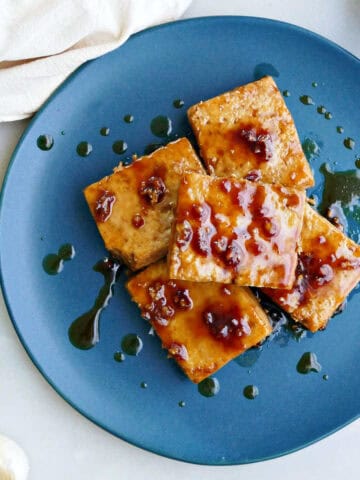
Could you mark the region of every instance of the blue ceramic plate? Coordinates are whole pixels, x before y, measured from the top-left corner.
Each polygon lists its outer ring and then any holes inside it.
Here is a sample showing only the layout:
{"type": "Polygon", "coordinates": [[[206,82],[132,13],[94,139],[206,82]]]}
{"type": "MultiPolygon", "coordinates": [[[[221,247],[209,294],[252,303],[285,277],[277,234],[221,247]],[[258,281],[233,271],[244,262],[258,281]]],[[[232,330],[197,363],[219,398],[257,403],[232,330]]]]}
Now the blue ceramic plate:
{"type": "MultiPolygon", "coordinates": [[[[311,162],[317,180],[316,193],[321,194],[324,179],[318,168],[326,161],[333,170],[355,169],[356,149],[344,148],[343,141],[348,136],[360,143],[360,109],[355,107],[360,97],[360,61],[341,48],[314,34],[288,24],[256,18],[221,17],[196,19],[166,25],[134,35],[123,47],[82,67],[63,84],[34,118],[15,151],[3,189],[1,212],[0,249],[3,288],[9,312],[22,342],[35,364],[60,395],[86,416],[110,432],[145,449],[173,458],[204,464],[234,464],[258,461],[290,452],[317,440],[356,418],[360,410],[360,382],[358,372],[360,361],[360,294],[353,294],[344,313],[332,319],[326,331],[297,341],[284,335],[265,345],[255,364],[250,357],[245,367],[234,360],[216,374],[222,388],[216,397],[204,398],[166,355],[157,338],[148,334],[149,329],[125,291],[123,275],[115,287],[113,297],[101,320],[101,340],[93,350],[81,351],[70,345],[67,332],[72,321],[92,306],[103,280],[92,268],[106,253],[82,194],[83,187],[109,173],[118,162],[134,153],[142,154],[146,145],[160,141],[150,131],[150,120],[158,115],[170,116],[174,135],[189,134],[186,107],[268,73],[273,73],[281,91],[288,90],[291,94],[286,101],[293,115],[302,140],[309,136],[320,146],[311,162]],[[76,255],[57,276],[49,276],[42,268],[43,258],[67,242],[75,245],[76,255]],[[121,338],[128,333],[138,333],[145,346],[138,357],[127,356],[123,363],[114,362],[113,355],[120,347],[121,338]],[[324,369],[319,374],[299,375],[295,369],[299,358],[306,351],[315,352],[324,369]],[[38,149],[37,138],[44,133],[53,136],[54,144],[50,151],[38,149]],[[250,383],[258,386],[260,394],[253,402],[243,397],[243,388],[250,383]],[[80,157],[75,150],[81,141],[91,142],[93,149],[88,157],[80,157]],[[112,145],[116,140],[125,140],[129,149],[122,157],[112,151],[112,145]],[[315,105],[305,105],[298,100],[301,95],[310,95],[315,105]],[[316,111],[323,104],[332,115],[331,120],[316,111]],[[174,108],[173,99],[184,99],[185,107],[174,108]],[[122,117],[131,113],[135,121],[126,124],[122,117]],[[110,127],[109,136],[99,135],[102,127],[110,127]],[[344,133],[337,133],[336,126],[343,126],[344,133]],[[140,388],[143,380],[149,387],[140,388]]],[[[358,231],[355,227],[350,231],[357,241],[358,231]]]]}

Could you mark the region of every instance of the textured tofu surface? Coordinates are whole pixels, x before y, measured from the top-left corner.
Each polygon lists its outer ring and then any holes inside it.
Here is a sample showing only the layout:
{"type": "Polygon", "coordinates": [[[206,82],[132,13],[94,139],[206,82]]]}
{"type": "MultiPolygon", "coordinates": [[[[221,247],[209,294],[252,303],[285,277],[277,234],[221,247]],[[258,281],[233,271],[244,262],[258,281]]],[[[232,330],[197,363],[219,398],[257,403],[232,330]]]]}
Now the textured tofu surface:
{"type": "Polygon", "coordinates": [[[185,174],[179,187],[177,209],[169,251],[169,278],[203,282],[209,281],[251,286],[278,288],[290,288],[293,284],[297,259],[297,241],[301,231],[305,199],[305,192],[278,185],[260,184],[244,180],[228,179],[196,174],[185,174]]]}
{"type": "Polygon", "coordinates": [[[268,318],[255,297],[249,289],[232,285],[226,286],[214,283],[205,284],[175,280],[169,280],[165,261],[160,261],[131,278],[127,284],[130,294],[141,310],[142,316],[149,321],[160,338],[163,346],[193,382],[197,383],[215,372],[235,357],[261,341],[272,332],[268,318]]]}
{"type": "Polygon", "coordinates": [[[186,171],[204,172],[204,170],[189,141],[184,137],[159,149],[150,155],[138,159],[128,166],[117,168],[112,175],[108,176],[86,188],[84,194],[90,209],[106,247],[114,255],[120,258],[133,270],[139,269],[161,258],[167,253],[171,228],[178,188],[181,176],[186,171]]]}
{"type": "Polygon", "coordinates": [[[265,77],[260,80],[240,87],[211,99],[192,106],[188,111],[189,120],[199,144],[201,155],[207,166],[209,173],[225,177],[232,175],[238,178],[247,178],[251,180],[259,180],[265,183],[277,183],[288,186],[296,186],[300,188],[307,188],[314,184],[313,175],[302,149],[293,119],[275,83],[271,77],[265,77]]]}
{"type": "Polygon", "coordinates": [[[329,319],[343,302],[347,296],[360,280],[360,246],[356,244],[324,218],[306,204],[302,233],[299,242],[302,251],[299,255],[299,260],[296,272],[296,280],[294,286],[291,290],[279,290],[263,289],[266,294],[292,316],[295,320],[300,322],[313,332],[325,327],[329,319]]]}

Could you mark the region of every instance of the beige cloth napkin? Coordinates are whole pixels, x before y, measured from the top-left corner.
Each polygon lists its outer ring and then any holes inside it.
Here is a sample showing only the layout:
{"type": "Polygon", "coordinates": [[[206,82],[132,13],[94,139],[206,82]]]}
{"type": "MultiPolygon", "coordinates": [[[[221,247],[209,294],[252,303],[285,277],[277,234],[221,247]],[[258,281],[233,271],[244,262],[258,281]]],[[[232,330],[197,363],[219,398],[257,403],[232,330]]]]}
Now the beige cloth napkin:
{"type": "Polygon", "coordinates": [[[0,0],[0,121],[10,121],[29,117],[36,111],[56,88],[64,81],[66,77],[83,63],[114,49],[125,42],[131,34],[150,26],[179,18],[190,4],[192,0],[0,0]]]}

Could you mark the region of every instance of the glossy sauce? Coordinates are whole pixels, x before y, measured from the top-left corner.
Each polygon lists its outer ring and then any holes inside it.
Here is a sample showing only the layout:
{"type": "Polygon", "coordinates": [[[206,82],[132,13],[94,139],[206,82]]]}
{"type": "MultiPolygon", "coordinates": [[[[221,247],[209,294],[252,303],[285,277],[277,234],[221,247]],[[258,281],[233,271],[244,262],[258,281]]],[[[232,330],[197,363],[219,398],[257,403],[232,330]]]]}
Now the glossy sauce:
{"type": "Polygon", "coordinates": [[[254,400],[259,394],[259,390],[257,386],[253,385],[249,385],[245,387],[243,391],[243,395],[246,396],[244,397],[250,400],[254,400]]]}
{"type": "Polygon", "coordinates": [[[79,143],[76,148],[77,154],[82,157],[86,157],[90,155],[93,149],[92,145],[88,142],[87,141],[83,141],[79,143]]]}
{"type": "Polygon", "coordinates": [[[300,102],[305,105],[314,105],[314,101],[313,100],[310,96],[306,95],[303,95],[299,97],[300,102]]]}
{"type": "Polygon", "coordinates": [[[144,150],[144,155],[149,155],[158,149],[164,146],[166,144],[158,143],[151,143],[147,145],[144,150]]]}
{"type": "Polygon", "coordinates": [[[143,347],[143,344],[142,340],[138,335],[130,333],[126,335],[122,338],[121,345],[122,350],[128,355],[135,356],[139,355],[143,347]]]}
{"type": "Polygon", "coordinates": [[[232,342],[236,339],[247,336],[252,332],[248,322],[247,317],[243,315],[239,305],[234,305],[218,304],[216,305],[209,305],[203,313],[202,316],[204,322],[212,336],[218,340],[220,340],[226,344],[232,342]]]}
{"type": "Polygon", "coordinates": [[[58,249],[58,253],[56,254],[51,253],[45,256],[42,263],[44,271],[50,275],[55,275],[59,273],[63,270],[64,265],[64,261],[68,261],[73,259],[75,255],[75,250],[73,245],[68,243],[63,245],[58,249]]]}
{"type": "Polygon", "coordinates": [[[299,292],[299,306],[307,302],[311,292],[328,283],[334,278],[334,272],[333,268],[334,264],[332,258],[326,259],[321,259],[309,253],[302,252],[299,255],[296,271],[296,281],[294,289],[299,292]]]}
{"type": "Polygon", "coordinates": [[[243,146],[255,155],[256,160],[260,163],[267,162],[273,157],[274,151],[274,139],[270,132],[261,128],[250,125],[245,125],[233,130],[229,130],[225,135],[228,136],[229,144],[229,150],[235,149],[238,144],[243,146]]]}
{"type": "Polygon", "coordinates": [[[45,134],[44,135],[40,135],[37,139],[37,144],[38,148],[44,151],[48,151],[49,150],[53,147],[54,143],[54,139],[51,135],[45,134]]]}
{"type": "Polygon", "coordinates": [[[162,138],[168,137],[171,134],[172,130],[172,124],[171,119],[167,117],[162,115],[160,115],[154,118],[153,118],[150,125],[151,131],[155,136],[162,138]]]}
{"type": "Polygon", "coordinates": [[[132,225],[137,229],[141,228],[145,225],[145,221],[143,217],[139,214],[137,214],[133,216],[132,221],[132,225]]]}
{"type": "MultiPolygon", "coordinates": [[[[191,310],[193,306],[193,302],[188,289],[178,286],[177,282],[170,280],[162,281],[158,281],[152,282],[148,287],[147,292],[151,301],[142,309],[142,316],[146,319],[156,323],[157,326],[166,327],[174,316],[176,311],[176,310],[187,311],[191,310]]],[[[185,356],[186,355],[180,345],[173,344],[172,347],[174,355],[185,356]]]]}
{"type": "Polygon", "coordinates": [[[308,161],[312,161],[315,157],[319,157],[321,151],[319,143],[317,143],[314,139],[310,138],[305,138],[302,144],[302,148],[308,161]]]}
{"type": "Polygon", "coordinates": [[[100,130],[100,134],[103,136],[108,136],[110,133],[110,128],[106,127],[102,127],[100,130]]]}
{"type": "Polygon", "coordinates": [[[117,279],[118,273],[122,265],[113,259],[106,258],[96,263],[93,270],[100,273],[104,276],[104,284],[100,290],[92,308],[76,319],[71,325],[68,332],[71,343],[76,347],[83,350],[92,348],[99,340],[99,321],[102,310],[107,306],[109,301],[112,296],[112,289],[117,279]]]}
{"type": "Polygon", "coordinates": [[[278,77],[280,74],[278,70],[271,64],[267,63],[260,63],[255,66],[253,74],[255,80],[258,80],[266,76],[278,77]]]}
{"type": "Polygon", "coordinates": [[[322,199],[319,209],[322,214],[327,216],[335,225],[338,223],[342,224],[346,232],[347,222],[345,212],[351,214],[355,219],[356,211],[360,206],[360,172],[357,170],[352,170],[332,172],[327,164],[323,164],[320,168],[320,172],[323,174],[325,182],[322,199]],[[334,217],[337,217],[338,221],[333,221],[334,217]]]}
{"type": "Polygon", "coordinates": [[[112,148],[113,152],[119,155],[120,155],[126,152],[128,148],[128,147],[127,143],[123,140],[118,140],[113,143],[112,148]]]}
{"type": "Polygon", "coordinates": [[[127,124],[133,123],[134,119],[134,116],[130,114],[127,114],[123,117],[124,121],[124,122],[129,123],[127,124]]]}
{"type": "MultiPolygon", "coordinates": [[[[181,253],[191,248],[199,257],[207,258],[223,268],[232,275],[236,276],[242,267],[248,269],[252,258],[259,257],[258,262],[268,263],[269,257],[273,252],[279,256],[284,248],[281,223],[277,217],[278,211],[273,205],[273,193],[275,198],[279,197],[285,206],[296,209],[300,206],[300,198],[297,193],[289,192],[283,187],[279,190],[250,182],[221,179],[217,179],[210,186],[218,196],[216,201],[218,205],[222,198],[222,192],[227,195],[219,215],[208,201],[201,203],[191,203],[191,196],[187,202],[185,199],[177,211],[177,231],[175,241],[181,253]],[[237,216],[244,218],[243,226],[235,226],[237,216]]],[[[281,284],[287,285],[290,268],[294,261],[293,256],[284,256],[274,268],[281,284]]]]}
{"type": "Polygon", "coordinates": [[[173,102],[173,104],[174,108],[179,109],[183,107],[184,105],[184,101],[181,99],[175,99],[173,102]]]}
{"type": "Polygon", "coordinates": [[[318,361],[317,358],[316,354],[311,352],[307,352],[302,355],[302,356],[299,361],[296,368],[298,372],[299,373],[303,374],[307,374],[311,372],[313,372],[317,373],[321,371],[322,367],[318,361]]]}
{"type": "Polygon", "coordinates": [[[106,222],[110,217],[112,213],[112,209],[114,204],[116,200],[116,195],[111,192],[107,190],[101,190],[98,195],[95,205],[94,214],[96,222],[106,222]]]}
{"type": "Polygon", "coordinates": [[[123,354],[121,351],[118,351],[114,353],[113,357],[115,361],[120,363],[124,361],[125,361],[126,356],[125,358],[124,352],[123,354]]]}
{"type": "Polygon", "coordinates": [[[141,198],[145,200],[149,205],[154,205],[160,203],[164,198],[167,191],[166,186],[162,177],[157,175],[153,175],[146,179],[147,180],[142,180],[139,187],[138,192],[141,198]]]}
{"type": "Polygon", "coordinates": [[[218,394],[220,390],[220,385],[218,380],[214,377],[208,377],[200,382],[198,385],[198,392],[202,395],[206,397],[212,397],[218,394]]]}
{"type": "Polygon", "coordinates": [[[355,147],[355,142],[352,138],[348,137],[346,138],[345,138],[343,143],[346,148],[349,149],[353,150],[355,147]]]}

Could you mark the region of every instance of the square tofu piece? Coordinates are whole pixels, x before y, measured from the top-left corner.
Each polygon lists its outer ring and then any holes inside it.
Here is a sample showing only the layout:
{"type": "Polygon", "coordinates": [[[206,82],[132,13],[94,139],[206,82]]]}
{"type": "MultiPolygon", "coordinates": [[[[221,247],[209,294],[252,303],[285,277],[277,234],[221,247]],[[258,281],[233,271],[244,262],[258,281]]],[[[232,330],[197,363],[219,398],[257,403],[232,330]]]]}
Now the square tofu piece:
{"type": "Polygon", "coordinates": [[[324,218],[306,204],[302,233],[299,242],[301,250],[296,271],[296,280],[294,286],[291,290],[281,290],[263,289],[266,294],[292,316],[294,320],[300,322],[313,332],[325,328],[329,319],[343,302],[347,296],[360,280],[360,246],[356,244],[324,218]]]}
{"type": "Polygon", "coordinates": [[[160,338],[163,346],[193,382],[197,383],[215,372],[231,360],[263,340],[272,332],[268,318],[255,297],[249,289],[232,285],[226,286],[214,283],[205,284],[175,280],[169,280],[165,261],[160,261],[136,275],[128,282],[127,287],[133,299],[139,306],[142,316],[149,321],[160,338]]]}
{"type": "Polygon", "coordinates": [[[202,156],[207,166],[209,173],[224,177],[233,175],[238,178],[247,178],[251,180],[260,180],[266,183],[277,183],[287,186],[295,186],[305,189],[314,184],[313,175],[302,149],[300,141],[291,115],[275,83],[271,77],[265,77],[260,80],[240,87],[216,97],[192,106],[188,111],[189,120],[198,142],[202,156]]]}
{"type": "Polygon", "coordinates": [[[131,270],[137,270],[163,257],[167,253],[178,188],[183,173],[187,171],[203,172],[204,170],[190,143],[185,137],[157,150],[150,155],[138,159],[128,166],[116,168],[113,174],[89,186],[83,191],[90,209],[106,247],[113,255],[120,258],[131,270]]]}
{"type": "Polygon", "coordinates": [[[263,184],[242,180],[220,178],[196,174],[186,174],[182,180],[179,188],[177,209],[169,251],[169,278],[203,282],[235,283],[239,285],[278,288],[291,288],[294,282],[297,259],[296,246],[301,230],[305,199],[305,192],[278,185],[263,184]]]}

